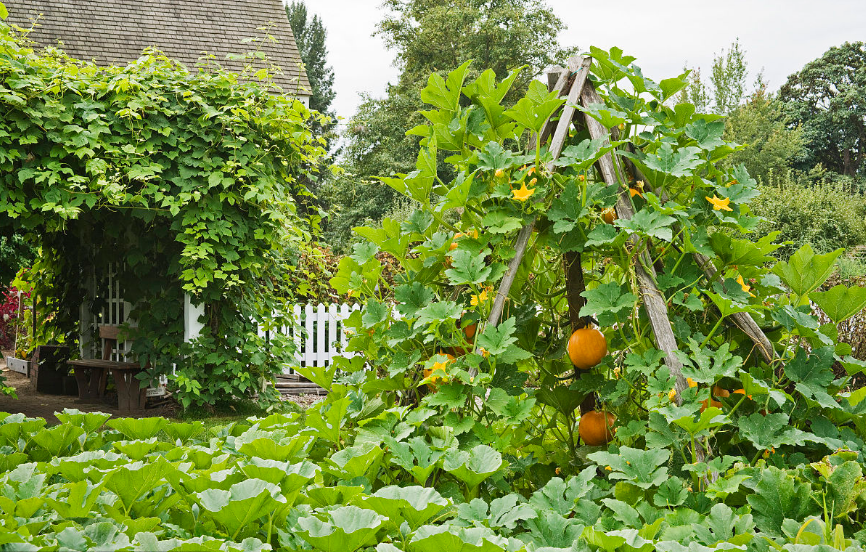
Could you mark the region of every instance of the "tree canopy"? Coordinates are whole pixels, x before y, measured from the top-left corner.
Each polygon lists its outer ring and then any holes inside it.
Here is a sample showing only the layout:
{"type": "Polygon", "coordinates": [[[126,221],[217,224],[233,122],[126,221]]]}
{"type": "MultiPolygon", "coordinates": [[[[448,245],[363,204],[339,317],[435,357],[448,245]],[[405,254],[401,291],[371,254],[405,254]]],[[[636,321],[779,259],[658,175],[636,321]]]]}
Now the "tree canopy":
{"type": "Polygon", "coordinates": [[[384,98],[367,97],[347,127],[344,154],[349,175],[336,183],[328,193],[331,204],[339,210],[331,215],[327,233],[330,243],[339,247],[347,242],[350,228],[367,219],[377,220],[394,205],[396,194],[382,184],[370,182],[371,177],[412,172],[418,152],[418,137],[404,134],[406,130],[424,122],[423,107],[419,92],[426,84],[431,73],[446,74],[468,60],[473,60],[472,68],[490,68],[499,79],[523,65],[529,69],[521,72],[505,101],[507,106],[525,93],[529,82],[547,66],[565,59],[570,52],[558,46],[557,36],[566,26],[542,0],[387,0],[382,5],[388,12],[378,25],[376,33],[396,55],[395,64],[401,71],[398,82],[390,85],[384,98]],[[346,203],[362,185],[364,201],[346,203]]]}
{"type": "Polygon", "coordinates": [[[808,155],[802,164],[806,169],[820,162],[830,170],[852,177],[866,174],[866,82],[866,45],[862,42],[846,43],[841,46],[830,48],[822,57],[809,63],[796,73],[790,76],[780,91],[780,98],[785,103],[791,126],[803,125],[805,139],[808,145],[808,155]]]}

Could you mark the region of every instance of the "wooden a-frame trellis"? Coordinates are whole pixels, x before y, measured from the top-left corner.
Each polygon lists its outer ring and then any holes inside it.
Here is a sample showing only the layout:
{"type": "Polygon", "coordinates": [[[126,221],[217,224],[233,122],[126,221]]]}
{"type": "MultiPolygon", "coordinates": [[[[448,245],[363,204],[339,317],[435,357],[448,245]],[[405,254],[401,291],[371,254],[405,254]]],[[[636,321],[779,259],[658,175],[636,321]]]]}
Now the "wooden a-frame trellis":
{"type": "MultiPolygon", "coordinates": [[[[575,108],[578,104],[586,106],[603,102],[588,77],[592,59],[587,56],[576,56],[571,58],[567,70],[557,66],[548,72],[549,89],[566,98],[565,104],[547,120],[540,135],[532,138],[543,143],[550,139],[548,148],[555,160],[559,157],[566,142],[572,122],[584,126],[592,139],[615,139],[619,129],[608,129],[595,119],[575,108]]],[[[676,356],[677,346],[664,297],[656,285],[656,273],[648,251],[640,246],[638,237],[632,234],[630,241],[638,249],[639,261],[634,265],[642,302],[650,321],[658,349],[664,352],[665,363],[676,377],[676,403],[681,404],[681,394],[688,386],[682,371],[682,364],[676,356]]],[[[514,254],[499,288],[487,324],[497,325],[516,274],[525,253],[535,222],[533,218],[519,231],[514,254]]],[[[566,290],[570,320],[573,330],[581,326],[579,313],[586,301],[580,294],[585,291],[580,252],[570,252],[565,254],[566,290]]],[[[629,220],[634,216],[634,210],[624,184],[627,180],[619,158],[607,152],[595,165],[607,186],[622,187],[615,208],[618,219],[629,220]]],[[[767,362],[774,360],[774,350],[769,340],[748,312],[731,315],[733,321],[754,343],[756,348],[767,362]]],[[[699,253],[694,253],[695,261],[710,281],[718,280],[716,270],[709,258],[699,253]]],[[[591,395],[581,406],[582,413],[593,408],[594,399],[591,395]]],[[[635,178],[646,181],[634,165],[626,162],[635,178]]],[[[552,160],[548,167],[551,172],[554,168],[552,160]]],[[[666,195],[662,189],[660,197],[664,200],[666,195]]]]}

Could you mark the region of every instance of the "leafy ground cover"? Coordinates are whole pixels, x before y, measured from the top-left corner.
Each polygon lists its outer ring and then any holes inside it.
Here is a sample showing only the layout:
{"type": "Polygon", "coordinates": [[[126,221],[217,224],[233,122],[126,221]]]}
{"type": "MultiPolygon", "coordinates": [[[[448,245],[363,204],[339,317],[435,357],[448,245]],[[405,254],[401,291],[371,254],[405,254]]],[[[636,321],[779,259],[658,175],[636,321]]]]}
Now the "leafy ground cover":
{"type": "Polygon", "coordinates": [[[862,550],[837,522],[841,516],[824,515],[827,504],[836,504],[845,515],[853,514],[865,484],[856,451],[836,452],[820,461],[794,469],[779,468],[772,459],[752,466],[722,458],[713,461],[721,475],[698,493],[675,475],[668,450],[622,447],[615,453],[600,450],[587,456],[587,465],[574,476],[556,476],[534,485],[523,476],[527,462],[482,443],[464,447],[453,428],[429,424],[436,411],[401,407],[372,410],[359,399],[360,388],[337,384],[327,399],[304,413],[276,414],[206,429],[203,422],[173,423],[161,418],[127,419],[69,410],[56,414],[63,423],[47,429],[44,420],[4,414],[0,424],[0,550],[327,550],[426,551],[459,550],[554,552],[576,550],[807,550],[801,545],[827,543],[819,549],[862,550]]]}

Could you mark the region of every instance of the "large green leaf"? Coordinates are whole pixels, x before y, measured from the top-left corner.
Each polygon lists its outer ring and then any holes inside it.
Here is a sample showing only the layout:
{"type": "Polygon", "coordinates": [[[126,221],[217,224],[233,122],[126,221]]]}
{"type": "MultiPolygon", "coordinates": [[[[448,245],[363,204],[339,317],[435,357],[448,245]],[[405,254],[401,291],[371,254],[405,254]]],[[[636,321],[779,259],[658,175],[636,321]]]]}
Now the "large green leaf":
{"type": "Polygon", "coordinates": [[[255,533],[259,530],[253,522],[273,511],[278,507],[286,502],[277,486],[259,479],[249,479],[232,485],[229,490],[215,489],[208,489],[198,494],[198,502],[204,512],[226,530],[231,539],[235,540],[239,534],[255,533]]]}
{"type": "Polygon", "coordinates": [[[587,299],[586,305],[584,305],[580,312],[580,316],[593,315],[598,315],[602,313],[617,313],[623,310],[633,308],[638,298],[629,292],[622,286],[614,282],[607,282],[598,286],[593,289],[582,292],[581,295],[587,299]]]}
{"type": "Polygon", "coordinates": [[[97,484],[93,484],[88,481],[79,481],[72,483],[67,483],[61,487],[61,491],[56,498],[50,497],[46,500],[60,516],[67,519],[74,518],[85,518],[91,516],[94,505],[99,498],[102,490],[105,485],[105,481],[101,482],[97,484]]]}
{"type": "MultiPolygon", "coordinates": [[[[53,457],[61,456],[62,451],[64,454],[73,444],[78,443],[79,438],[86,433],[83,428],[68,424],[61,424],[49,429],[43,429],[30,437],[34,442],[47,451],[53,457]]],[[[74,449],[80,450],[80,445],[74,449]]]]}
{"type": "Polygon", "coordinates": [[[715,351],[705,347],[701,347],[699,343],[692,338],[689,338],[689,352],[676,351],[677,356],[683,364],[683,375],[698,383],[709,384],[715,383],[726,377],[734,377],[742,365],[743,359],[730,353],[730,343],[724,343],[715,351]]]}
{"type": "Polygon", "coordinates": [[[761,266],[774,260],[769,254],[782,246],[773,242],[780,232],[773,232],[757,240],[738,239],[732,238],[723,232],[714,232],[709,238],[710,244],[725,266],[761,266]]]}
{"type": "Polygon", "coordinates": [[[446,270],[445,274],[453,285],[476,284],[481,284],[487,281],[490,277],[493,271],[492,267],[487,265],[486,258],[490,251],[486,249],[477,254],[463,249],[457,249],[451,254],[453,267],[446,270]]]}
{"type": "Polygon", "coordinates": [[[815,350],[811,355],[803,349],[799,349],[794,358],[784,366],[784,372],[790,379],[796,383],[796,389],[806,397],[817,402],[823,407],[833,409],[838,408],[838,404],[827,392],[827,388],[834,379],[832,368],[834,361],[833,347],[827,347],[815,350]]]}
{"type": "Polygon", "coordinates": [[[672,225],[677,221],[673,217],[648,209],[642,209],[635,214],[631,219],[625,220],[620,219],[616,221],[616,225],[624,229],[630,234],[635,233],[639,233],[652,238],[656,238],[670,242],[672,239],[672,225]]]}
{"type": "Polygon", "coordinates": [[[840,284],[824,292],[813,292],[809,294],[810,299],[814,301],[828,316],[836,325],[861,311],[866,305],[866,288],[857,286],[848,288],[840,284]]]}
{"type": "Polygon", "coordinates": [[[70,481],[82,481],[87,478],[86,472],[92,468],[100,470],[108,470],[113,467],[129,462],[123,456],[114,452],[100,450],[95,451],[86,451],[73,456],[52,459],[51,465],[55,467],[61,475],[70,481]]]}
{"type": "Polygon", "coordinates": [[[656,449],[644,450],[622,447],[617,455],[604,451],[600,451],[589,454],[588,458],[605,469],[611,467],[609,478],[614,479],[619,479],[627,481],[643,489],[648,489],[662,484],[667,478],[667,462],[670,456],[670,451],[665,449],[656,449]]]}
{"type": "Polygon", "coordinates": [[[297,524],[299,529],[296,533],[317,549],[326,552],[353,552],[361,547],[374,544],[377,531],[387,519],[373,511],[351,506],[345,506],[329,511],[325,520],[312,516],[299,518],[297,524]]]}
{"type": "Polygon", "coordinates": [[[752,513],[759,530],[772,536],[780,536],[782,523],[786,518],[797,521],[801,521],[810,515],[818,513],[815,502],[811,500],[812,491],[809,484],[798,480],[792,475],[783,470],[772,467],[761,470],[760,477],[752,480],[746,481],[745,485],[753,490],[753,494],[748,495],[747,499],[752,508],[752,513]]]}
{"type": "Polygon", "coordinates": [[[845,249],[839,249],[833,252],[821,255],[815,254],[810,244],[805,244],[791,256],[788,262],[781,261],[774,266],[772,271],[781,278],[795,294],[801,297],[813,291],[823,284],[832,273],[836,259],[843,253],[845,249]]]}
{"type": "Polygon", "coordinates": [[[469,528],[458,528],[443,524],[438,526],[426,525],[418,529],[408,545],[408,552],[503,552],[507,543],[506,539],[497,535],[487,527],[469,528]]]}
{"type": "Polygon", "coordinates": [[[371,468],[381,460],[383,451],[378,444],[370,443],[366,443],[363,445],[348,447],[334,454],[326,459],[326,464],[322,466],[323,470],[339,478],[347,481],[367,475],[371,468]]]}
{"type": "Polygon", "coordinates": [[[669,143],[664,143],[657,151],[654,155],[647,155],[643,161],[646,166],[653,170],[679,177],[689,175],[696,168],[705,162],[699,156],[701,149],[693,146],[683,147],[675,151],[669,143]]]}
{"type": "Polygon", "coordinates": [[[167,462],[160,459],[152,464],[139,461],[123,466],[117,467],[107,473],[104,480],[106,488],[117,494],[128,513],[136,501],[165,482],[164,477],[170,468],[167,462]]]}
{"type": "Polygon", "coordinates": [[[145,440],[156,436],[168,423],[167,419],[160,417],[152,417],[139,419],[129,418],[115,418],[107,421],[106,425],[121,432],[128,440],[145,440]]]}
{"type": "Polygon", "coordinates": [[[370,496],[362,498],[359,504],[387,518],[398,527],[405,521],[409,524],[411,530],[415,530],[435,516],[450,504],[448,500],[444,499],[435,489],[418,486],[401,487],[397,486],[390,486],[380,489],[370,496]]]}
{"type": "Polygon", "coordinates": [[[504,467],[504,463],[500,453],[487,445],[478,445],[468,452],[454,449],[448,451],[444,458],[443,469],[465,483],[471,488],[477,487],[483,481],[504,467]]]}
{"type": "Polygon", "coordinates": [[[74,425],[80,427],[88,434],[92,433],[101,427],[112,415],[100,412],[82,412],[76,409],[70,409],[66,408],[62,413],[55,413],[55,416],[61,423],[74,425]]]}
{"type": "Polygon", "coordinates": [[[417,436],[410,439],[408,443],[394,441],[390,444],[392,455],[391,462],[410,472],[417,484],[424,486],[435,468],[436,469],[445,453],[445,451],[433,449],[423,438],[417,436]]]}
{"type": "Polygon", "coordinates": [[[793,445],[801,445],[808,441],[816,440],[811,434],[790,426],[788,415],[782,413],[768,414],[754,413],[747,417],[742,417],[737,420],[740,435],[749,441],[759,450],[765,450],[788,444],[793,445]]]}
{"type": "Polygon", "coordinates": [[[459,67],[448,74],[447,80],[440,75],[436,73],[430,75],[427,86],[421,90],[420,95],[421,100],[428,104],[447,110],[456,111],[459,107],[459,100],[464,81],[471,61],[467,61],[459,67]]]}
{"type": "Polygon", "coordinates": [[[304,458],[311,447],[316,438],[310,435],[298,435],[282,440],[278,443],[271,438],[264,437],[256,438],[248,442],[240,441],[236,440],[236,446],[239,445],[238,450],[242,454],[254,457],[271,460],[294,461],[304,458]]]}
{"type": "Polygon", "coordinates": [[[168,436],[176,441],[179,440],[183,443],[185,443],[194,437],[202,434],[205,430],[205,426],[203,422],[199,421],[192,421],[194,422],[186,423],[174,422],[166,425],[163,429],[168,436]]]}

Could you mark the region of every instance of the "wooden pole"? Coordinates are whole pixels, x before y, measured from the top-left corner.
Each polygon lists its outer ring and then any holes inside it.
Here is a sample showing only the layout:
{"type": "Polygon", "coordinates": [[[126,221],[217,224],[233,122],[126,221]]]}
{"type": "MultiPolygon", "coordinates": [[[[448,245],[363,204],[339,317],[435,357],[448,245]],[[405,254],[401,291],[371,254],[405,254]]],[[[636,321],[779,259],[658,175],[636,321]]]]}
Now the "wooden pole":
{"type": "MultiPolygon", "coordinates": [[[[632,235],[629,241],[637,250],[638,263],[634,264],[642,301],[650,321],[658,348],[665,353],[665,363],[676,378],[675,390],[677,404],[681,403],[681,394],[687,387],[686,379],[682,373],[682,364],[675,354],[678,348],[669,318],[666,303],[655,282],[655,273],[649,253],[641,247],[637,236],[632,235]]],[[[608,186],[618,186],[625,181],[624,176],[617,163],[615,157],[608,152],[598,162],[598,166],[604,180],[608,186]]],[[[615,208],[619,219],[628,220],[634,216],[634,211],[628,194],[622,189],[615,208]]],[[[592,139],[604,138],[609,139],[610,133],[600,122],[589,116],[584,115],[585,123],[592,139]]],[[[584,106],[603,102],[590,82],[583,89],[581,98],[584,106]]]]}
{"type": "MultiPolygon", "coordinates": [[[[736,326],[751,339],[766,362],[771,363],[776,357],[773,345],[749,313],[741,312],[730,316],[736,326]]],[[[708,281],[719,281],[716,268],[708,257],[700,253],[694,252],[693,258],[704,273],[708,281]]],[[[626,166],[632,173],[637,180],[642,180],[645,184],[647,180],[637,167],[627,159],[625,159],[626,166]]],[[[662,203],[667,202],[668,198],[664,190],[657,191],[662,203]]],[[[678,225],[674,225],[674,231],[679,232],[678,225]]],[[[649,189],[646,184],[644,189],[649,189]]]]}
{"type": "MultiPolygon", "coordinates": [[[[550,148],[554,161],[558,158],[564,146],[575,109],[568,104],[575,104],[586,81],[591,58],[575,56],[569,61],[569,67],[575,74],[575,79],[568,94],[567,100],[556,128],[550,148]]],[[[515,255],[512,259],[498,291],[487,323],[494,326],[498,325],[504,306],[518,269],[525,253],[535,222],[534,217],[520,230],[515,247],[515,255]]],[[[568,71],[561,71],[554,87],[561,95],[567,85],[570,75],[568,71]]],[[[552,124],[549,118],[542,129],[542,136],[546,135],[545,130],[552,124]]],[[[548,170],[552,170],[554,166],[552,161],[548,166],[548,170]]],[[[539,139],[535,137],[532,142],[539,139]]]]}

